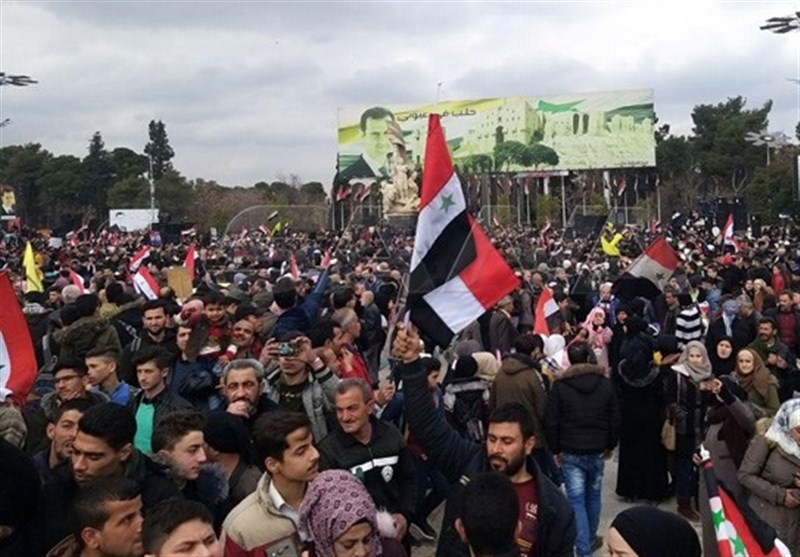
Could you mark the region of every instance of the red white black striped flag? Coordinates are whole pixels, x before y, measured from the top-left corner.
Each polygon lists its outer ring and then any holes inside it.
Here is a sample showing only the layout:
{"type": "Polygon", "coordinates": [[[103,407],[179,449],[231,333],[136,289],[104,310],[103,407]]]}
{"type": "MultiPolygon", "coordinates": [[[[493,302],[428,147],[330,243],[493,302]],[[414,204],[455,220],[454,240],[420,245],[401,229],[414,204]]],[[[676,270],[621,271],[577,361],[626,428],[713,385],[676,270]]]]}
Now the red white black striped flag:
{"type": "Polygon", "coordinates": [[[473,321],[492,308],[496,302],[517,286],[518,280],[468,211],[460,182],[454,171],[441,126],[439,114],[430,114],[419,215],[411,264],[408,299],[411,319],[416,326],[441,346],[447,346],[454,336],[473,321]]]}

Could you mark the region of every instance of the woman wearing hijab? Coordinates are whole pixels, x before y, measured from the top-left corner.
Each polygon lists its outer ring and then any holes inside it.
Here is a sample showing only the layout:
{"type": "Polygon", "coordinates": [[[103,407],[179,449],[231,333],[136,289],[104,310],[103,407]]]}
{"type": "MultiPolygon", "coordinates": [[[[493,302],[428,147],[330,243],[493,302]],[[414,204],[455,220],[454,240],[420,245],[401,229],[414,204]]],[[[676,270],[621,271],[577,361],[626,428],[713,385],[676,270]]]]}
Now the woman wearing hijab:
{"type": "Polygon", "coordinates": [[[693,527],[684,519],[672,513],[648,506],[637,506],[624,511],[617,515],[610,526],[607,537],[607,548],[609,557],[701,557],[701,550],[697,535],[693,527]]]}
{"type": "Polygon", "coordinates": [[[349,472],[341,470],[331,470],[320,473],[310,484],[300,509],[300,530],[307,532],[311,544],[310,553],[312,557],[398,557],[406,555],[403,546],[393,537],[394,529],[391,516],[384,512],[378,512],[372,499],[363,484],[349,472]]]}
{"type": "Polygon", "coordinates": [[[619,445],[619,462],[616,491],[618,496],[630,500],[661,501],[669,495],[667,454],[659,438],[664,419],[664,378],[670,365],[677,362],[680,353],[675,336],[661,335],[656,346],[653,340],[643,332],[648,326],[639,316],[633,316],[626,321],[627,332],[620,348],[621,360],[615,376],[622,414],[619,445]],[[662,357],[660,364],[653,361],[654,348],[658,349],[662,357]]]}
{"type": "Polygon", "coordinates": [[[677,364],[672,366],[673,374],[666,379],[666,397],[675,421],[676,437],[674,482],[678,505],[678,512],[689,520],[698,521],[700,517],[692,506],[692,497],[693,453],[702,440],[704,433],[704,422],[712,394],[701,385],[713,379],[712,366],[705,347],[700,341],[690,341],[684,348],[677,364]]]}
{"type": "Polygon", "coordinates": [[[713,375],[718,378],[724,376],[732,374],[735,370],[736,360],[734,353],[732,337],[725,335],[716,341],[715,345],[709,349],[709,356],[712,366],[713,375]]]}
{"type": "MultiPolygon", "coordinates": [[[[728,375],[702,384],[714,395],[706,420],[707,429],[703,444],[710,454],[715,475],[735,496],[745,496],[744,490],[740,484],[737,475],[749,443],[755,432],[755,417],[747,402],[747,395],[728,375]]],[[[702,529],[703,555],[707,557],[717,557],[718,549],[713,521],[703,474],[700,474],[700,485],[698,491],[698,507],[701,515],[702,529]]]]}
{"type": "Polygon", "coordinates": [[[747,394],[749,403],[754,406],[757,418],[774,416],[780,405],[777,380],[766,367],[762,359],[756,351],[746,348],[738,352],[734,375],[738,383],[747,394]]]}
{"type": "Polygon", "coordinates": [[[793,555],[800,555],[800,444],[800,399],[792,399],[783,404],[778,411],[765,435],[755,437],[746,452],[738,474],[739,481],[750,493],[749,504],[761,518],[776,529],[779,539],[787,545],[793,555]]]}

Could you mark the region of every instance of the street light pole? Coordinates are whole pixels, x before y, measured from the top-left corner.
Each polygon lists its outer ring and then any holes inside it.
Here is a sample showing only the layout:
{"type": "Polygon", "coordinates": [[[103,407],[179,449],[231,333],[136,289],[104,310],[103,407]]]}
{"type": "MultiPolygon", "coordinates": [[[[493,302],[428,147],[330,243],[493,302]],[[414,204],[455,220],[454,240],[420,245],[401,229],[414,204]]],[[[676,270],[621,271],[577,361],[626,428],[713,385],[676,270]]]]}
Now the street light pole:
{"type": "Polygon", "coordinates": [[[153,159],[151,154],[149,157],[149,176],[150,198],[150,206],[151,228],[152,229],[155,222],[155,191],[153,171],[153,159]]]}

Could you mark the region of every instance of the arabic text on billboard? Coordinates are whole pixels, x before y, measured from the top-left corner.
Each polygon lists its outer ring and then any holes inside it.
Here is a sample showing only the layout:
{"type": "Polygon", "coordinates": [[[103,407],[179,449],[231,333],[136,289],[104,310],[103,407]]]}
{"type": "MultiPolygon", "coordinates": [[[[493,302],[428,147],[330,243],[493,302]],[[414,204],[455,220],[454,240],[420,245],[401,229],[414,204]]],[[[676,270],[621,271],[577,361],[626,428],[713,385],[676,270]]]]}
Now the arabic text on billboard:
{"type": "MultiPolygon", "coordinates": [[[[514,97],[442,102],[435,106],[440,114],[454,163],[464,170],[477,172],[504,171],[554,171],[655,166],[654,110],[652,89],[534,97],[514,97]]],[[[338,110],[338,165],[341,179],[388,176],[388,156],[392,150],[387,125],[393,120],[400,126],[409,156],[416,163],[422,163],[427,132],[427,117],[432,105],[414,107],[402,106],[345,107],[338,110]]]]}

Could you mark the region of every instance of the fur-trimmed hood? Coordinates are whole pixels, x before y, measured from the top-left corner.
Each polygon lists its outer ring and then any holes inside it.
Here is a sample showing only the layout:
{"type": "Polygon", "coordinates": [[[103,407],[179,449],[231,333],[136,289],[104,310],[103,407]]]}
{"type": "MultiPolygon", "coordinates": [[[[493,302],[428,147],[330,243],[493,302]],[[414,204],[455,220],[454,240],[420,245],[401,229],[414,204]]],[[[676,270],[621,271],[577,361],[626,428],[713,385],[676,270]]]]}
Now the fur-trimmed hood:
{"type": "Polygon", "coordinates": [[[570,386],[583,393],[588,393],[595,390],[605,378],[603,373],[603,369],[600,365],[584,363],[571,365],[564,373],[556,378],[556,380],[570,386]]]}
{"type": "Polygon", "coordinates": [[[78,343],[80,340],[93,339],[109,327],[109,321],[98,316],[81,317],[70,325],[59,330],[54,333],[54,338],[60,345],[67,344],[78,343]]]}

